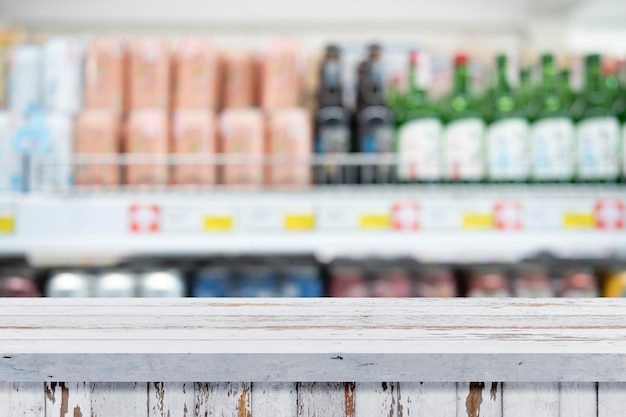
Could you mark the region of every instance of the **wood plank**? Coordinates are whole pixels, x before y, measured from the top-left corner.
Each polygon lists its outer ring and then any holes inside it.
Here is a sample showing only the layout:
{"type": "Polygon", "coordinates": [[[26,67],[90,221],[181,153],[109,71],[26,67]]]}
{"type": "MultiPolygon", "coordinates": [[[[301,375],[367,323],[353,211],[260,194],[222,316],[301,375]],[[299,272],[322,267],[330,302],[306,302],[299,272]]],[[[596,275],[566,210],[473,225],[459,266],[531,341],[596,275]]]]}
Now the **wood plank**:
{"type": "Polygon", "coordinates": [[[227,383],[195,383],[195,415],[198,417],[251,417],[251,383],[227,383]]]}
{"type": "Polygon", "coordinates": [[[598,395],[596,383],[581,383],[573,382],[571,383],[560,383],[559,404],[559,416],[564,417],[597,417],[598,395]]]}
{"type": "Polygon", "coordinates": [[[276,416],[287,417],[296,417],[298,412],[296,383],[266,382],[254,382],[252,385],[252,394],[251,403],[252,417],[276,416]]]}
{"type": "Polygon", "coordinates": [[[510,417],[559,417],[559,387],[558,383],[527,383],[505,382],[503,389],[503,416],[510,417]]]}
{"type": "Polygon", "coordinates": [[[398,389],[397,395],[398,399],[398,417],[424,416],[433,417],[448,417],[457,415],[457,383],[415,382],[412,383],[400,383],[398,389]]]}
{"type": "Polygon", "coordinates": [[[458,384],[457,391],[457,417],[503,417],[502,412],[502,383],[494,382],[463,382],[458,384]]]}
{"type": "Polygon", "coordinates": [[[193,417],[195,414],[195,390],[194,383],[156,382],[152,382],[148,384],[148,417],[193,417]]]}
{"type": "Polygon", "coordinates": [[[355,417],[355,411],[356,399],[353,384],[313,382],[314,383],[301,383],[297,384],[298,413],[298,417],[355,417]]]}
{"type": "Polygon", "coordinates": [[[41,315],[46,303],[25,300],[0,302],[0,381],[84,381],[85,375],[94,382],[165,381],[169,382],[208,381],[216,382],[245,381],[285,382],[314,381],[337,382],[351,381],[379,383],[383,381],[414,382],[417,374],[423,382],[494,381],[580,382],[621,381],[626,363],[626,303],[607,299],[586,300],[578,304],[565,300],[438,300],[422,299],[400,300],[357,299],[315,300],[302,299],[252,300],[167,300],[169,313],[157,313],[158,300],[137,300],[136,315],[121,316],[116,313],[121,308],[132,309],[132,301],[114,300],[94,300],[100,311],[97,315],[87,300],[53,301],[63,315],[41,315]],[[39,307],[38,314],[3,316],[3,309],[19,307],[29,309],[39,307]]]}
{"type": "Polygon", "coordinates": [[[600,382],[598,385],[598,417],[603,417],[626,416],[626,382],[610,383],[600,382]]]}
{"type": "Polygon", "coordinates": [[[10,394],[12,387],[12,383],[8,382],[0,382],[0,416],[10,416],[10,394]]]}
{"type": "Polygon", "coordinates": [[[45,407],[45,417],[89,417],[91,413],[91,393],[92,387],[90,383],[82,382],[67,383],[61,382],[47,382],[44,387],[46,400],[45,407]]]}
{"type": "Polygon", "coordinates": [[[148,405],[147,383],[125,383],[97,382],[92,384],[91,417],[129,416],[138,417],[148,417],[148,405]]]}
{"type": "Polygon", "coordinates": [[[376,383],[358,382],[355,385],[354,400],[356,417],[397,417],[397,383],[389,382],[376,383]]]}
{"type": "Polygon", "coordinates": [[[32,382],[24,383],[13,382],[9,387],[9,411],[7,416],[16,417],[40,417],[44,415],[45,405],[43,386],[43,383],[32,382]]]}

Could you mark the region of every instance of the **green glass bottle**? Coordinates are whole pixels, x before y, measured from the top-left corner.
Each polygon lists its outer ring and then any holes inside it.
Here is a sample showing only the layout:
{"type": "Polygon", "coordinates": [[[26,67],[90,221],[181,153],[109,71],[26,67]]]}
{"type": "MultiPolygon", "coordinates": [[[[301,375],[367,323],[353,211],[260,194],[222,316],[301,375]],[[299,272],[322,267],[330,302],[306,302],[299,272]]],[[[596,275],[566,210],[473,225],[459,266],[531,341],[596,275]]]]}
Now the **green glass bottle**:
{"type": "Polygon", "coordinates": [[[517,101],[520,108],[526,110],[533,96],[534,90],[532,83],[531,76],[531,72],[530,68],[521,68],[519,75],[519,85],[516,92],[517,101]]]}
{"type": "Polygon", "coordinates": [[[601,58],[599,54],[590,54],[585,59],[585,82],[583,91],[575,105],[576,135],[576,180],[582,182],[615,182],[619,174],[619,130],[619,124],[617,116],[612,108],[612,101],[602,73],[601,58]]]}
{"type": "Polygon", "coordinates": [[[503,55],[497,55],[497,80],[491,101],[486,108],[485,117],[488,124],[486,138],[488,179],[492,182],[523,182],[528,179],[529,171],[528,139],[529,131],[529,125],[523,108],[519,106],[517,98],[511,88],[507,76],[507,57],[503,55]]]}
{"type": "Polygon", "coordinates": [[[559,93],[557,68],[552,54],[544,54],[541,58],[542,68],[541,83],[536,93],[528,106],[528,112],[531,124],[530,141],[530,172],[531,180],[535,182],[568,182],[573,179],[574,171],[573,157],[574,151],[574,126],[570,112],[559,93]]]}
{"type": "Polygon", "coordinates": [[[561,95],[565,108],[570,109],[574,102],[576,97],[571,87],[570,76],[570,69],[562,69],[559,75],[559,94],[561,95]]]}
{"type": "Polygon", "coordinates": [[[475,98],[470,91],[470,81],[468,63],[468,56],[459,53],[455,58],[455,66],[452,92],[446,101],[443,116],[444,126],[442,145],[444,178],[453,182],[479,182],[484,179],[485,171],[484,139],[485,129],[485,124],[475,98]]]}
{"type": "Polygon", "coordinates": [[[434,105],[429,101],[427,92],[418,79],[419,54],[414,50],[410,55],[409,66],[409,88],[406,98],[406,107],[403,120],[399,126],[396,136],[396,150],[399,160],[397,176],[401,182],[435,182],[441,180],[441,139],[442,125],[440,116],[434,105]]]}
{"type": "Polygon", "coordinates": [[[406,107],[406,96],[402,92],[400,88],[400,76],[393,76],[389,84],[388,89],[387,105],[393,113],[397,125],[399,126],[404,118],[404,114],[406,107]]]}

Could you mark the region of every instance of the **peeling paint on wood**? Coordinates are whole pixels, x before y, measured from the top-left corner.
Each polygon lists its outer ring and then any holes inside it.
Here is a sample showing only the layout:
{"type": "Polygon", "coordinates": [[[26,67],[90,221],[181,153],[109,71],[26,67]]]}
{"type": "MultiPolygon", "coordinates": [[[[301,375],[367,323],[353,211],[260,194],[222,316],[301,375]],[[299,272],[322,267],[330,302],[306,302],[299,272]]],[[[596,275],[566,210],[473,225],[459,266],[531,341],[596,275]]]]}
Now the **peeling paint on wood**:
{"type": "Polygon", "coordinates": [[[89,416],[91,412],[91,393],[92,387],[90,383],[82,382],[65,383],[47,382],[44,387],[46,404],[45,405],[45,417],[76,417],[89,416]]]}
{"type": "Polygon", "coordinates": [[[414,383],[400,383],[398,389],[398,417],[419,417],[423,416],[434,417],[448,417],[457,415],[457,383],[428,383],[416,382],[414,383]]]}
{"type": "Polygon", "coordinates": [[[614,383],[604,383],[600,382],[598,385],[598,417],[613,417],[617,416],[621,417],[626,416],[626,382],[614,383]]]}
{"type": "Polygon", "coordinates": [[[251,417],[251,383],[195,383],[195,408],[197,417],[251,417]]]}
{"type": "Polygon", "coordinates": [[[149,404],[148,405],[147,387],[147,383],[108,383],[98,382],[92,384],[91,401],[91,417],[105,417],[118,416],[147,417],[149,404]]]}
{"type": "Polygon", "coordinates": [[[194,417],[195,409],[195,400],[194,383],[153,382],[148,384],[148,402],[149,406],[148,413],[148,417],[194,417]]]}
{"type": "Polygon", "coordinates": [[[561,417],[597,417],[597,383],[560,383],[559,402],[559,412],[561,417]]]}
{"type": "Polygon", "coordinates": [[[559,383],[526,383],[505,382],[503,388],[503,416],[508,417],[559,417],[559,383]]]}
{"type": "Polygon", "coordinates": [[[390,382],[374,383],[366,383],[357,382],[355,385],[354,400],[356,417],[397,417],[397,383],[390,382]]]}
{"type": "Polygon", "coordinates": [[[295,383],[261,383],[253,382],[252,387],[251,400],[253,417],[275,416],[288,417],[296,417],[297,413],[297,395],[295,383]]]}
{"type": "MultiPolygon", "coordinates": [[[[346,385],[343,383],[331,383],[315,382],[313,383],[301,383],[297,384],[298,412],[298,417],[346,417],[346,385]]],[[[355,396],[355,406],[357,401],[355,396]]]]}
{"type": "Polygon", "coordinates": [[[495,382],[464,382],[458,383],[457,394],[457,417],[502,417],[502,384],[495,382]]]}

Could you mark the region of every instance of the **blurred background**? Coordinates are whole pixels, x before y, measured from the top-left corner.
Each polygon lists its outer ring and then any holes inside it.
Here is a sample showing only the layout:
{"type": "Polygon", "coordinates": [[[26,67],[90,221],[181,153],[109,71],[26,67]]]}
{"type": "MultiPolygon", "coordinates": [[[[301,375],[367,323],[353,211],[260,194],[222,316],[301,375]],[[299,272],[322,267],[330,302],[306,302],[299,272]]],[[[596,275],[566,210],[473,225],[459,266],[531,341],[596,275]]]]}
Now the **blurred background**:
{"type": "Polygon", "coordinates": [[[622,297],[626,291],[626,3],[618,0],[420,0],[287,2],[283,0],[157,1],[0,0],[0,296],[103,297],[270,297],[599,296],[622,297]]]}

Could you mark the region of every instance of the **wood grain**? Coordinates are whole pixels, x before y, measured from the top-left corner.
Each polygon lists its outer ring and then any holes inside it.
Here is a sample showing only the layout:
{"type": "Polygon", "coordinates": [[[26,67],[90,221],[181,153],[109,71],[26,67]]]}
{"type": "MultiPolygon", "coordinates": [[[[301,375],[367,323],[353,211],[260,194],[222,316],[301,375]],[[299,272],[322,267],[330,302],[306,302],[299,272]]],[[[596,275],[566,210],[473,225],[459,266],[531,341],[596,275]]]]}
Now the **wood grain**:
{"type": "Polygon", "coordinates": [[[44,415],[45,405],[43,387],[43,383],[19,383],[17,382],[9,384],[9,412],[6,416],[17,417],[40,417],[44,415]]]}
{"type": "Polygon", "coordinates": [[[71,300],[48,299],[16,300],[2,299],[0,308],[0,381],[107,381],[114,382],[161,381],[185,383],[189,381],[338,382],[350,381],[380,383],[384,381],[415,382],[502,381],[621,382],[626,364],[626,303],[612,299],[572,300],[540,300],[508,299],[492,300],[450,299],[446,300],[416,299],[399,300],[361,299],[192,300],[109,299],[71,300]]]}
{"type": "Polygon", "coordinates": [[[398,417],[424,416],[433,417],[448,417],[457,415],[457,383],[436,383],[416,382],[414,383],[400,383],[398,390],[398,417]]]}
{"type": "Polygon", "coordinates": [[[314,382],[312,383],[299,383],[297,387],[298,411],[298,417],[354,417],[353,403],[347,398],[354,396],[352,388],[343,383],[332,383],[314,382]]]}
{"type": "Polygon", "coordinates": [[[396,417],[398,405],[397,402],[397,391],[398,383],[389,382],[375,383],[370,383],[356,382],[355,387],[354,400],[356,417],[396,417]]]}
{"type": "Polygon", "coordinates": [[[148,417],[194,417],[195,409],[195,383],[153,382],[148,384],[148,417]]]}
{"type": "Polygon", "coordinates": [[[252,384],[252,417],[270,417],[274,416],[289,417],[296,417],[298,412],[296,383],[277,383],[273,382],[263,383],[252,383],[252,384]]]}

